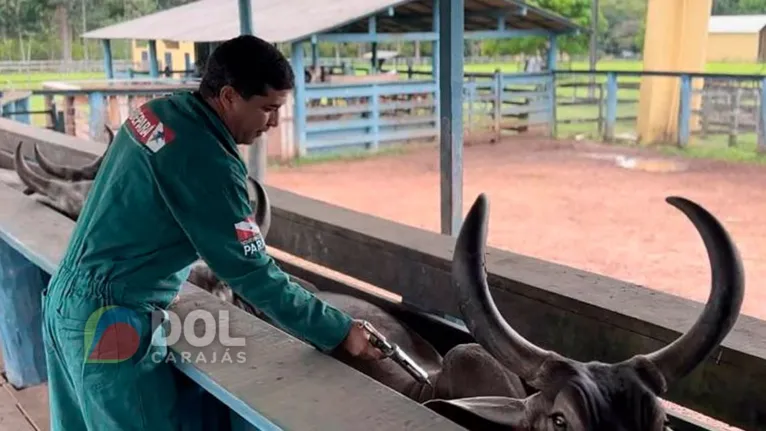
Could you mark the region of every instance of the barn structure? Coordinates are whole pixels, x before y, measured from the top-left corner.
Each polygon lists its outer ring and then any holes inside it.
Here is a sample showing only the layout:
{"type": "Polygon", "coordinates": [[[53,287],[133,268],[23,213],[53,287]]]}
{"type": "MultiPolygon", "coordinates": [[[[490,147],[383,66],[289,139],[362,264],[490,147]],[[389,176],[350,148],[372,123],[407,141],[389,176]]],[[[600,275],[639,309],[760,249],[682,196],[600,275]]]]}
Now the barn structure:
{"type": "Polygon", "coordinates": [[[726,16],[711,16],[708,29],[707,60],[715,62],[736,62],[751,63],[766,62],[766,15],[728,15],[726,16]]]}
{"type": "MultiPolygon", "coordinates": [[[[392,41],[419,41],[433,44],[434,66],[429,77],[371,72],[366,76],[324,75],[308,83],[298,80],[293,99],[285,109],[282,126],[267,137],[270,152],[284,150],[298,154],[352,147],[373,148],[402,141],[437,138],[439,134],[439,66],[440,44],[445,44],[446,54],[463,49],[465,40],[498,39],[521,37],[543,37],[549,41],[548,67],[555,69],[558,37],[587,31],[563,17],[517,0],[466,0],[461,16],[463,36],[458,42],[439,38],[439,0],[367,0],[351,2],[332,0],[251,0],[252,26],[255,35],[287,47],[296,76],[302,76],[317,65],[317,43],[321,41],[363,43],[372,44],[372,64],[377,64],[377,43],[392,41]]],[[[150,77],[161,77],[157,46],[160,41],[194,42],[200,52],[239,34],[237,1],[203,0],[88,32],[83,37],[102,40],[105,52],[107,77],[112,78],[110,39],[146,39],[148,45],[150,77]]],[[[551,76],[528,78],[525,84],[536,86],[535,102],[529,105],[533,115],[551,116],[553,111],[551,76]]],[[[492,94],[495,83],[490,76],[481,91],[492,94]]],[[[514,115],[527,115],[526,107],[509,106],[514,115]]],[[[462,60],[455,72],[462,76],[462,60]]]]}

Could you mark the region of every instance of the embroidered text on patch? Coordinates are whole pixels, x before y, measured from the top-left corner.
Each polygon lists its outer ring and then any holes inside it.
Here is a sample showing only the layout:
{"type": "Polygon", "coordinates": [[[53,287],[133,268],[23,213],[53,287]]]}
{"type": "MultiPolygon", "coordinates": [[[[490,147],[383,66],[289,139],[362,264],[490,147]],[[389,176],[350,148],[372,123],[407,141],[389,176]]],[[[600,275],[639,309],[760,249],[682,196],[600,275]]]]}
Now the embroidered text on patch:
{"type": "Polygon", "coordinates": [[[243,246],[244,255],[249,256],[265,249],[265,242],[259,228],[252,217],[248,217],[243,221],[234,224],[237,239],[243,246]]]}
{"type": "Polygon", "coordinates": [[[144,104],[130,116],[127,121],[129,128],[138,141],[155,153],[173,140],[175,136],[174,132],[157,118],[157,116],[144,104]]]}

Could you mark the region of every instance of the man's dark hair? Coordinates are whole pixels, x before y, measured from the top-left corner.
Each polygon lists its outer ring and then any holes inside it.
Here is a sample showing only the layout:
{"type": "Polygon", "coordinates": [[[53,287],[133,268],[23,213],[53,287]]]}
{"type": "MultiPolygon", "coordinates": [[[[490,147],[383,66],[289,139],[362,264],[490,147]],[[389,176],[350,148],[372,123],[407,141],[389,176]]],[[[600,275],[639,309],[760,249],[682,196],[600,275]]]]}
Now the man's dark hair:
{"type": "Polygon", "coordinates": [[[224,42],[215,49],[208,59],[199,89],[201,95],[206,98],[210,98],[218,96],[222,88],[227,85],[233,87],[245,100],[255,95],[265,96],[268,88],[275,90],[288,90],[293,88],[295,78],[290,64],[280,51],[270,43],[257,37],[249,35],[242,35],[224,42]]]}

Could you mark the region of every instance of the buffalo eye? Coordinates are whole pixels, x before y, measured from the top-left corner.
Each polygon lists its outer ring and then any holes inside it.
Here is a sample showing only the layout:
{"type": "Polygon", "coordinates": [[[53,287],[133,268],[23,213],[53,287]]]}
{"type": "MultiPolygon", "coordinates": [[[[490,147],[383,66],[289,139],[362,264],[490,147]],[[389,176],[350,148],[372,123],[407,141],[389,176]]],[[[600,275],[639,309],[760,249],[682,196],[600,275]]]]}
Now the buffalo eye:
{"type": "Polygon", "coordinates": [[[567,428],[567,422],[563,414],[559,413],[554,413],[551,417],[554,427],[558,430],[566,430],[567,428]]]}

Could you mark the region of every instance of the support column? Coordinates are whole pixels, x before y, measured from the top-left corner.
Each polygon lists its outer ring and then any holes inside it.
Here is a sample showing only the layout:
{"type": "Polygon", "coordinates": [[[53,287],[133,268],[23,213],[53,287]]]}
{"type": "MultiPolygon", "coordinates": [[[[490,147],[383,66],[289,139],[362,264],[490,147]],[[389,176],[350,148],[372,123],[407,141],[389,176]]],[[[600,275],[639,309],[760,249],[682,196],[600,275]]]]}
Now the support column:
{"type": "Polygon", "coordinates": [[[439,28],[439,48],[440,128],[441,216],[441,234],[456,236],[462,223],[463,132],[463,109],[464,43],[464,0],[440,0],[438,7],[440,17],[439,28]]]}
{"type": "Polygon", "coordinates": [[[240,28],[240,35],[253,35],[252,20],[252,11],[251,4],[250,0],[239,0],[238,4],[240,28]]]}
{"type": "MultiPolygon", "coordinates": [[[[265,175],[267,167],[267,141],[266,134],[264,134],[253,141],[247,149],[247,162],[248,172],[251,177],[263,184],[265,183],[265,175]]],[[[253,35],[252,14],[252,9],[250,0],[238,0],[240,28],[240,34],[245,35],[253,35]]],[[[301,73],[300,77],[304,76],[301,73]]]]}
{"type": "Polygon", "coordinates": [[[159,71],[157,55],[156,40],[148,40],[149,61],[150,75],[153,79],[159,77],[159,71]]]}
{"type": "MultiPolygon", "coordinates": [[[[435,103],[435,114],[436,118],[440,118],[440,68],[439,55],[440,47],[439,39],[438,39],[431,42],[432,52],[431,59],[432,57],[432,76],[436,84],[436,91],[434,95],[435,103]]],[[[434,0],[433,9],[433,32],[440,33],[440,0],[434,0]]],[[[419,46],[418,48],[419,41],[416,41],[416,57],[419,53],[419,46]]]]}
{"type": "Polygon", "coordinates": [[[549,37],[549,46],[547,64],[548,62],[548,71],[555,71],[557,67],[558,46],[557,45],[557,35],[552,33],[549,37]]]}
{"type": "Polygon", "coordinates": [[[306,92],[305,94],[306,85],[305,80],[303,46],[302,42],[294,42],[291,46],[291,63],[295,77],[294,102],[293,118],[294,132],[293,136],[294,142],[294,147],[298,149],[299,156],[304,155],[306,151],[305,147],[306,113],[306,92]]]}
{"type": "MultiPolygon", "coordinates": [[[[712,0],[648,0],[643,62],[644,71],[703,72],[705,67],[709,17],[712,9],[712,0]]],[[[678,142],[678,132],[681,80],[675,77],[643,77],[641,84],[638,117],[638,138],[644,144],[678,142]]]]}
{"type": "Polygon", "coordinates": [[[104,56],[104,64],[106,79],[113,79],[114,77],[113,68],[113,64],[111,48],[110,39],[106,39],[102,40],[102,44],[104,56]]]}
{"type": "Polygon", "coordinates": [[[377,54],[378,50],[378,43],[376,42],[372,42],[371,45],[371,74],[374,74],[378,72],[378,58],[377,54]]]}
{"type": "Polygon", "coordinates": [[[557,109],[556,86],[556,76],[554,73],[557,68],[558,49],[557,36],[555,33],[549,36],[549,46],[547,63],[550,76],[548,93],[550,98],[549,103],[549,136],[554,139],[557,135],[557,117],[556,113],[557,109]]]}
{"type": "Polygon", "coordinates": [[[312,38],[311,47],[312,51],[312,69],[315,70],[318,66],[318,43],[315,38],[316,37],[312,38]]]}
{"type": "Polygon", "coordinates": [[[45,349],[42,337],[42,294],[51,277],[4,241],[0,239],[0,341],[2,341],[2,354],[5,366],[6,377],[11,384],[18,389],[37,385],[47,381],[47,370],[44,353],[45,349]]]}

